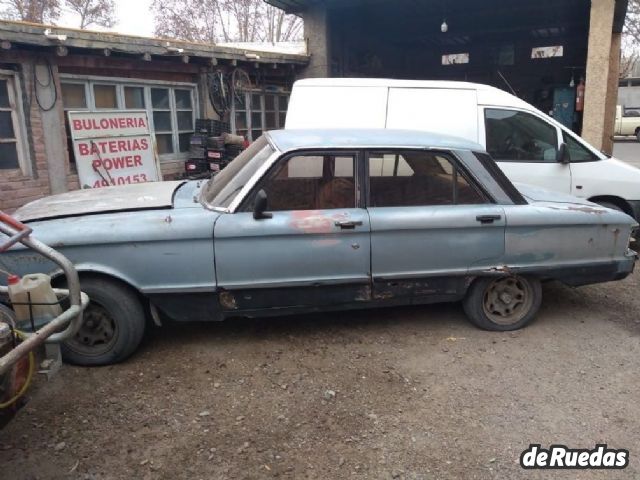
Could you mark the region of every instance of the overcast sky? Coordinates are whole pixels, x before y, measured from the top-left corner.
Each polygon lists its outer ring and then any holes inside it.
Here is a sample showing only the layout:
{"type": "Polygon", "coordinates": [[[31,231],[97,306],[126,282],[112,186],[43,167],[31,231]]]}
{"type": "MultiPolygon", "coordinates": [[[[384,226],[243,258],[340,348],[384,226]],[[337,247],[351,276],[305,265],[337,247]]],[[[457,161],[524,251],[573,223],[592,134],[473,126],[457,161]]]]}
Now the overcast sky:
{"type": "MultiPolygon", "coordinates": [[[[143,36],[153,36],[153,16],[149,10],[150,0],[115,0],[116,10],[116,25],[112,30],[119,33],[143,36]]],[[[78,28],[79,24],[79,20],[72,14],[66,12],[57,23],[62,26],[78,28]]],[[[88,28],[95,30],[103,30],[105,29],[94,26],[88,28]]]]}

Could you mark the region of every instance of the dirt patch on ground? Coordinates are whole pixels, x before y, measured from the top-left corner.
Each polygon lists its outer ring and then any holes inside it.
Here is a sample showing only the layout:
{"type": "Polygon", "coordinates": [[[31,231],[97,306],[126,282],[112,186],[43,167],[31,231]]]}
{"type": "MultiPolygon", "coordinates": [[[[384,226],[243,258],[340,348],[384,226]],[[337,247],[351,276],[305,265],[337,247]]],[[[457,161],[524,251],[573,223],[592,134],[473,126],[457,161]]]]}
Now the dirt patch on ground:
{"type": "Polygon", "coordinates": [[[621,282],[575,289],[553,284],[545,285],[543,307],[536,322],[524,330],[504,334],[480,331],[468,324],[459,305],[442,305],[207,324],[168,325],[151,333],[139,353],[123,365],[101,368],[65,367],[51,383],[41,381],[30,402],[0,434],[0,477],[10,479],[145,479],[282,478],[551,479],[640,478],[640,357],[639,274],[621,282]],[[553,444],[592,448],[599,443],[630,450],[630,465],[625,471],[522,471],[518,457],[530,443],[553,444]]]}

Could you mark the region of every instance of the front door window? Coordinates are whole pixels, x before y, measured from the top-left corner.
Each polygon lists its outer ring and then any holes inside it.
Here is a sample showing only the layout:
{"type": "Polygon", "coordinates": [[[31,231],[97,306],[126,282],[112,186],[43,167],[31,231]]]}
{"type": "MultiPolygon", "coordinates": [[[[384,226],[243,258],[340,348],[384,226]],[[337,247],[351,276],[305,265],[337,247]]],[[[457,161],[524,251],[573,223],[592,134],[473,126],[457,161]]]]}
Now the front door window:
{"type": "Polygon", "coordinates": [[[596,154],[589,150],[570,135],[563,131],[563,140],[566,145],[567,151],[567,155],[570,162],[589,162],[601,160],[596,154]]]}
{"type": "Polygon", "coordinates": [[[513,110],[487,108],[485,112],[486,144],[487,150],[496,161],[549,162],[557,162],[557,131],[556,127],[529,113],[513,110]]]}
{"type": "Polygon", "coordinates": [[[320,210],[346,208],[356,208],[355,156],[348,154],[328,154],[320,155],[312,154],[292,156],[277,166],[262,186],[267,195],[269,211],[320,210]]]}

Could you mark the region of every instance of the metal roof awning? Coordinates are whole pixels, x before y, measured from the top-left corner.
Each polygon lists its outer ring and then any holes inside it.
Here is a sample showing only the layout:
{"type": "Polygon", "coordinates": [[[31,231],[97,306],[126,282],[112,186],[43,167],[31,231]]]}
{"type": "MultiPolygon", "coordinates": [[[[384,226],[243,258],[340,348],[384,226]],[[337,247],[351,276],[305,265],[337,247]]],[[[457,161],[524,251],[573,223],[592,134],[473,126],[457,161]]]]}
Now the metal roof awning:
{"type": "Polygon", "coordinates": [[[322,5],[332,7],[347,7],[359,4],[364,7],[370,6],[374,3],[388,3],[387,0],[369,0],[365,1],[359,0],[263,0],[267,3],[284,10],[288,13],[292,13],[296,14],[304,11],[310,7],[317,5],[322,5]]]}
{"type": "Polygon", "coordinates": [[[294,13],[302,11],[308,7],[311,2],[308,0],[264,0],[268,3],[289,13],[294,13]]]}
{"type": "Polygon", "coordinates": [[[110,32],[101,32],[60,27],[26,22],[0,21],[0,38],[5,44],[5,50],[13,45],[34,48],[62,48],[77,51],[85,50],[102,51],[116,54],[147,55],[157,57],[178,57],[182,56],[206,60],[221,59],[260,63],[278,63],[306,65],[310,57],[297,53],[288,53],[271,50],[261,50],[257,45],[237,46],[225,46],[213,44],[126,35],[110,32]]]}
{"type": "MultiPolygon", "coordinates": [[[[390,0],[283,0],[265,0],[265,2],[282,9],[288,13],[299,14],[313,6],[338,7],[349,7],[354,6],[362,8],[372,8],[376,3],[381,4],[402,4],[403,0],[388,1],[390,0]]],[[[628,4],[628,0],[615,0],[615,11],[613,32],[620,33],[624,25],[628,4]]],[[[424,6],[436,6],[440,8],[444,4],[439,0],[422,0],[419,2],[412,0],[410,3],[417,9],[421,4],[424,6]]],[[[513,6],[512,1],[504,1],[505,6],[513,6]]],[[[533,4],[538,4],[538,0],[527,0],[533,4]]],[[[590,0],[584,0],[585,3],[590,4],[590,0]]],[[[522,1],[522,5],[528,1],[522,1]]]]}

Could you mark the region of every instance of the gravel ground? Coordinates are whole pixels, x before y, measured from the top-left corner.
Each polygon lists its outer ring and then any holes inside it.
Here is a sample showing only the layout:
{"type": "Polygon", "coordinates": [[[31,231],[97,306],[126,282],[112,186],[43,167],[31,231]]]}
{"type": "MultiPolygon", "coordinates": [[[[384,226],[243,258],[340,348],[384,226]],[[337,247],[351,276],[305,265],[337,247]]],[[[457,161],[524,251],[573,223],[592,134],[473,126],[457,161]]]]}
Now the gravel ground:
{"type": "Polygon", "coordinates": [[[170,325],[153,331],[139,353],[124,364],[102,368],[65,367],[50,383],[40,380],[29,403],[0,434],[0,479],[180,479],[273,478],[544,479],[640,478],[640,393],[638,378],[640,362],[639,273],[622,282],[574,289],[555,284],[545,285],[542,309],[536,322],[522,331],[502,334],[481,331],[468,324],[458,304],[202,324],[170,325]],[[598,443],[630,450],[630,465],[623,471],[523,471],[519,465],[520,454],[530,443],[563,444],[576,448],[592,448],[598,443]]]}

